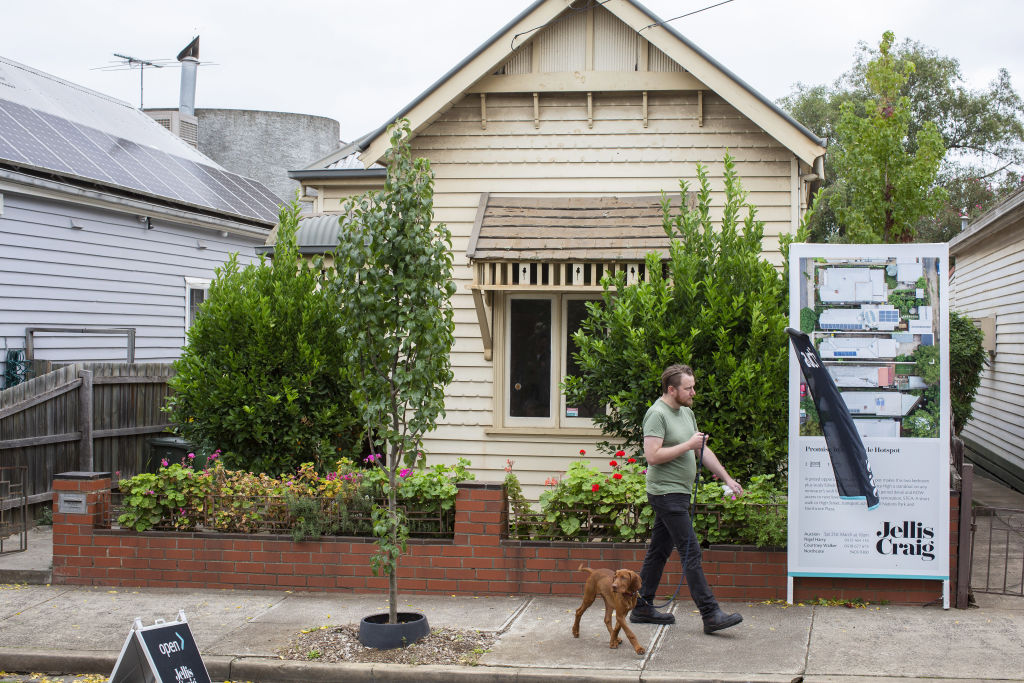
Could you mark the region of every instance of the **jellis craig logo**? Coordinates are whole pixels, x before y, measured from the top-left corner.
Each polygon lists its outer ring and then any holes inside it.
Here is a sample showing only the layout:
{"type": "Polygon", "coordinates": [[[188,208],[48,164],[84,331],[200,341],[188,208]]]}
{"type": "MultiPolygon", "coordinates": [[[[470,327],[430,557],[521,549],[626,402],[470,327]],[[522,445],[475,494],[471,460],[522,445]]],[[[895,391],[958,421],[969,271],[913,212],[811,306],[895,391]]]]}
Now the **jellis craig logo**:
{"type": "Polygon", "coordinates": [[[886,555],[895,555],[918,556],[923,561],[931,561],[935,559],[934,532],[933,527],[928,527],[919,521],[905,521],[892,523],[888,521],[883,522],[882,528],[875,533],[879,539],[876,544],[876,549],[879,554],[886,555]]]}

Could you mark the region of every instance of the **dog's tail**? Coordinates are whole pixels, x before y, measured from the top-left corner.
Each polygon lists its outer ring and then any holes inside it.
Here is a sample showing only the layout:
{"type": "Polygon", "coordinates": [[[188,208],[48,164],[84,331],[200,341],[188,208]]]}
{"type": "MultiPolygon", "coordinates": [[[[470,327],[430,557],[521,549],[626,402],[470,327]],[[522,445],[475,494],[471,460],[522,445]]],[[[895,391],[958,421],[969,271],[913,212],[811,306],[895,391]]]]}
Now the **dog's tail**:
{"type": "Polygon", "coordinates": [[[578,571],[582,571],[584,570],[588,572],[589,574],[593,574],[594,573],[592,569],[588,567],[581,563],[579,567],[578,566],[578,571]]]}

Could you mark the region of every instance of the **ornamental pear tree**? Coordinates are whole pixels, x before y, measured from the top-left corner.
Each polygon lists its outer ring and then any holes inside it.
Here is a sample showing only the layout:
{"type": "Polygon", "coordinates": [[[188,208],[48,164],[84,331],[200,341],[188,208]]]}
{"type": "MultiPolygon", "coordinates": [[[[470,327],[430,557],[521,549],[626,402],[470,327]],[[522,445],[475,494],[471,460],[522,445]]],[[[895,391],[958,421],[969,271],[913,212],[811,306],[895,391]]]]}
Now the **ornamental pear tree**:
{"type": "Polygon", "coordinates": [[[449,356],[454,338],[454,318],[450,300],[455,290],[452,274],[451,233],[443,223],[433,223],[433,176],[428,159],[412,158],[409,142],[411,132],[408,120],[402,119],[389,128],[391,146],[388,156],[385,188],[346,201],[334,260],[337,276],[330,289],[340,313],[339,334],[346,339],[347,377],[352,386],[351,396],[377,456],[370,459],[387,470],[387,507],[376,506],[373,513],[374,534],[378,537],[378,552],[371,560],[375,574],[382,570],[389,576],[389,623],[397,623],[397,566],[408,537],[408,526],[396,502],[400,466],[412,466],[420,456],[422,436],[436,427],[437,420],[444,416],[444,392],[452,377],[449,356]]]}
{"type": "Polygon", "coordinates": [[[893,32],[886,32],[879,46],[879,55],[866,65],[866,79],[873,98],[865,103],[866,116],[859,116],[854,102],[843,103],[836,133],[840,146],[834,158],[835,172],[842,180],[831,205],[850,242],[867,243],[912,242],[920,218],[936,213],[947,196],[945,190],[937,186],[936,181],[945,150],[941,134],[933,122],[925,121],[912,139],[909,135],[911,116],[910,98],[899,93],[914,71],[914,64],[908,61],[898,62],[892,52],[893,32]]]}

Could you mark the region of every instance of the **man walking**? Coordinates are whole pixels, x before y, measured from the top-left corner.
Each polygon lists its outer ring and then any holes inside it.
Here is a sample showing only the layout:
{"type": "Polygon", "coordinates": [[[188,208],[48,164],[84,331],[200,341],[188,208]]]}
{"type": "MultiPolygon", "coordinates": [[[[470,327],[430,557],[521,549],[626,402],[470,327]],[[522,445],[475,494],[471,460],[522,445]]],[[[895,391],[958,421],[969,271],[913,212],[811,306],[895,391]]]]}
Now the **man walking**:
{"type": "Polygon", "coordinates": [[[695,453],[703,447],[703,464],[738,496],[744,494],[741,485],[731,478],[716,456],[704,443],[706,435],[698,431],[691,407],[695,394],[695,381],[692,369],[685,365],[671,365],[661,375],[662,396],[648,409],[643,422],[644,454],[648,464],[646,486],[648,500],[655,513],[655,521],[640,575],[642,582],[640,597],[630,616],[630,622],[637,623],[671,624],[675,622],[674,615],[656,611],[653,604],[666,562],[673,548],[677,548],[683,558],[683,568],[690,593],[702,616],[705,634],[735,626],[743,620],[739,613],[726,614],[720,608],[711,591],[703,572],[700,547],[690,520],[691,495],[697,467],[695,453]]]}

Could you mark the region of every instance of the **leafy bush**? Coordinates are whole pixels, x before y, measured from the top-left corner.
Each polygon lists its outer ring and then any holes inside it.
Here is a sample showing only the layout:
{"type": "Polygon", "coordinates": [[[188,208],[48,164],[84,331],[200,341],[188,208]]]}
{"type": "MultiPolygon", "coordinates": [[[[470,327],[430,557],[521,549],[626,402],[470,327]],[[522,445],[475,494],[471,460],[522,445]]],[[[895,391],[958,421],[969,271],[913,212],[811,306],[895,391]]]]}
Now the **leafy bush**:
{"type": "MultiPolygon", "coordinates": [[[[348,459],[339,459],[335,471],[320,476],[312,463],[304,463],[295,471],[280,478],[225,468],[215,452],[206,459],[206,469],[194,469],[189,458],[179,464],[163,465],[157,473],[144,473],[118,483],[123,496],[119,525],[139,531],[154,529],[194,530],[201,527],[207,530],[247,533],[269,530],[291,530],[294,540],[338,533],[364,534],[371,532],[370,509],[385,496],[386,471],[380,468],[364,470],[348,459]]],[[[437,515],[454,507],[458,482],[474,479],[468,460],[460,458],[456,464],[402,471],[397,494],[403,505],[418,514],[437,515]]],[[[380,456],[368,456],[371,463],[380,456]]],[[[421,530],[414,525],[412,532],[421,530]]]]}
{"type": "Polygon", "coordinates": [[[295,202],[282,208],[274,259],[240,267],[234,253],[218,271],[189,334],[181,358],[174,364],[177,375],[168,382],[174,391],[166,406],[176,431],[206,453],[220,447],[227,467],[276,475],[295,469],[301,462],[314,462],[322,472],[330,468],[336,456],[360,452],[360,430],[350,395],[352,389],[342,376],[347,339],[338,333],[338,311],[324,287],[334,276],[333,269],[324,269],[319,259],[311,265],[299,254],[295,238],[299,208],[295,202]]]}
{"type": "MultiPolygon", "coordinates": [[[[764,226],[755,207],[748,203],[732,158],[725,156],[725,203],[720,226],[711,222],[711,190],[707,170],[698,164],[699,187],[697,208],[672,216],[667,198],[663,199],[664,227],[672,242],[665,274],[659,256],[649,253],[646,263],[647,280],[627,287],[623,274],[604,282],[603,302],[586,305],[590,314],[574,337],[579,375],[566,377],[563,387],[570,404],[593,402],[609,406],[607,413],[599,413],[593,421],[628,451],[642,451],[642,420],[646,410],[660,394],[659,377],[664,368],[679,361],[693,366],[698,383],[694,408],[701,430],[711,434],[713,448],[734,475],[746,479],[757,473],[775,473],[785,469],[788,457],[786,403],[788,371],[788,299],[786,282],[761,253],[764,226]]],[[[609,453],[616,447],[605,441],[600,447],[609,453]]],[[[684,197],[689,186],[680,181],[684,197]]]]}
{"type": "Polygon", "coordinates": [[[695,500],[696,509],[692,520],[698,537],[705,544],[731,544],[754,545],[760,547],[784,547],[787,542],[787,492],[785,483],[778,487],[775,475],[754,475],[744,486],[744,495],[740,497],[724,493],[721,483],[713,479],[705,482],[697,490],[695,500]]]}
{"type": "Polygon", "coordinates": [[[950,382],[953,428],[956,435],[961,432],[972,415],[974,399],[981,382],[981,374],[989,359],[983,345],[984,338],[981,330],[976,327],[967,316],[951,310],[949,319],[950,329],[950,382]]]}
{"type": "Polygon", "coordinates": [[[818,322],[818,315],[813,308],[805,307],[800,310],[800,330],[808,334],[814,332],[818,322]]]}
{"type": "Polygon", "coordinates": [[[612,474],[603,473],[585,461],[577,461],[570,464],[565,476],[553,490],[541,493],[540,504],[550,531],[559,531],[567,538],[585,538],[598,536],[607,540],[627,541],[647,535],[654,520],[653,511],[647,503],[645,470],[637,458],[626,458],[624,451],[618,451],[617,459],[610,462],[612,474]]]}
{"type": "MultiPolygon", "coordinates": [[[[518,538],[564,538],[582,540],[598,538],[609,541],[646,540],[654,521],[654,513],[647,500],[645,489],[646,471],[639,460],[618,450],[610,464],[611,472],[602,472],[585,460],[571,463],[565,475],[553,488],[541,494],[540,503],[544,519],[543,525],[522,524],[515,529],[518,538]]],[[[772,475],[758,475],[751,478],[742,497],[723,496],[722,484],[712,479],[702,483],[696,490],[693,524],[699,539],[706,544],[738,544],[764,546],[785,546],[787,530],[786,501],[786,484],[772,475]]],[[[517,518],[525,512],[520,508],[516,510],[517,518]]],[[[510,503],[515,496],[514,492],[509,495],[510,503]]]]}

